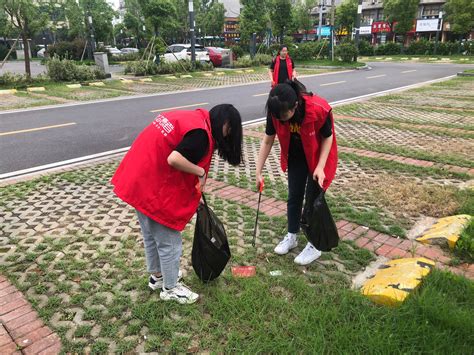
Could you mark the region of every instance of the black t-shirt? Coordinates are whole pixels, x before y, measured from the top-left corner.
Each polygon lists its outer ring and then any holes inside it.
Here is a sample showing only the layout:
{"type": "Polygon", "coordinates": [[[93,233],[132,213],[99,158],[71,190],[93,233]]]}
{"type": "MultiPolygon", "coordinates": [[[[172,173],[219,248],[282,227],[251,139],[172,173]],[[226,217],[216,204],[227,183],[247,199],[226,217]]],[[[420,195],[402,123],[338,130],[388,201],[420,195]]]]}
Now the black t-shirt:
{"type": "Polygon", "coordinates": [[[197,164],[204,158],[208,151],[209,147],[209,140],[207,132],[203,129],[196,129],[189,131],[175,149],[178,152],[182,155],[188,160],[194,164],[197,164]]]}
{"type": "MultiPolygon", "coordinates": [[[[287,70],[286,61],[280,59],[280,65],[278,79],[278,83],[284,83],[289,77],[289,75],[287,70]]],[[[274,70],[276,63],[276,57],[272,62],[269,69],[274,70]]],[[[290,58],[291,62],[291,66],[294,70],[294,64],[293,59],[290,58]]]]}
{"type": "MultiPolygon", "coordinates": [[[[290,138],[289,155],[292,159],[299,158],[305,158],[304,150],[300,134],[301,124],[297,122],[294,118],[293,118],[288,121],[290,132],[290,138]]],[[[324,124],[321,128],[319,132],[323,138],[329,138],[332,134],[332,125],[330,115],[329,113],[324,124]]],[[[274,126],[273,121],[270,116],[267,116],[266,128],[265,133],[270,136],[276,134],[276,130],[274,126]]]]}

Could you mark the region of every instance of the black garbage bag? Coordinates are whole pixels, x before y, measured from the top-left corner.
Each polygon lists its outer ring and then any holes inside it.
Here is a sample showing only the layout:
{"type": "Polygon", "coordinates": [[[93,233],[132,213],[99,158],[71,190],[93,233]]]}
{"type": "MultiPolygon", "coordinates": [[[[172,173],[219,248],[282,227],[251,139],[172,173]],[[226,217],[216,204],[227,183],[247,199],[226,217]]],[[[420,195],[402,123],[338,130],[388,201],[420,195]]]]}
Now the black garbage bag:
{"type": "Polygon", "coordinates": [[[315,248],[321,251],[329,251],[338,246],[339,238],[338,231],[326,201],[325,198],[325,192],[316,181],[312,181],[308,183],[313,183],[318,186],[313,189],[314,193],[307,194],[302,216],[301,223],[301,227],[309,242],[311,242],[315,248]]]}
{"type": "Polygon", "coordinates": [[[204,282],[208,282],[218,277],[224,269],[231,257],[231,254],[225,230],[223,224],[208,206],[203,194],[204,204],[200,205],[197,212],[197,218],[194,236],[192,255],[192,266],[198,277],[204,282]]]}

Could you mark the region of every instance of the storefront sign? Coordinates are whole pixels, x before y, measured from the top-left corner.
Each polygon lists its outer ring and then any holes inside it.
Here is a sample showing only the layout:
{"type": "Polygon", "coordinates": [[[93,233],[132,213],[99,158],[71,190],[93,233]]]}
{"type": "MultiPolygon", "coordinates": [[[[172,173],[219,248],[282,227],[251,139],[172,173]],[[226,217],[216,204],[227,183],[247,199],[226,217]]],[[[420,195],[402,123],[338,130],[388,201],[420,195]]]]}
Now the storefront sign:
{"type": "Polygon", "coordinates": [[[372,27],[370,26],[361,26],[359,29],[359,34],[362,35],[370,35],[372,32],[372,27]]]}
{"type": "Polygon", "coordinates": [[[434,32],[439,30],[439,19],[428,19],[424,20],[419,20],[417,21],[416,30],[418,32],[434,32]]]}
{"type": "Polygon", "coordinates": [[[320,27],[316,27],[316,32],[318,36],[321,32],[321,36],[330,36],[331,34],[331,26],[324,26],[320,27]]]}
{"type": "Polygon", "coordinates": [[[387,32],[391,32],[391,28],[389,22],[379,21],[378,22],[374,22],[372,25],[371,30],[372,33],[387,32]]]}

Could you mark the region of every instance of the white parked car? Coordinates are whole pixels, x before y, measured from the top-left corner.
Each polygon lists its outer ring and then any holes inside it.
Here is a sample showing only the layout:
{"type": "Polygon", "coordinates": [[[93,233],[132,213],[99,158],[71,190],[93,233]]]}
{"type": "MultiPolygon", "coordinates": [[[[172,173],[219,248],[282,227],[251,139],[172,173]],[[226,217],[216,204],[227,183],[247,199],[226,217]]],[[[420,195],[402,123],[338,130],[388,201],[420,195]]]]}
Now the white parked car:
{"type": "MultiPolygon", "coordinates": [[[[175,62],[179,60],[191,60],[191,44],[173,44],[175,45],[170,45],[167,49],[166,53],[161,57],[164,61],[171,62],[175,62]]],[[[200,45],[195,46],[196,59],[197,61],[210,63],[210,59],[208,51],[204,47],[200,45]]]]}
{"type": "Polygon", "coordinates": [[[44,45],[39,46],[42,47],[39,51],[38,49],[37,56],[39,58],[45,58],[45,54],[46,50],[44,46],[44,45]]]}
{"type": "Polygon", "coordinates": [[[106,49],[110,54],[115,55],[119,55],[123,54],[118,48],[114,47],[106,47],[106,49]]]}
{"type": "Polygon", "coordinates": [[[121,51],[122,55],[123,54],[138,53],[140,51],[136,48],[122,48],[121,51]]]}

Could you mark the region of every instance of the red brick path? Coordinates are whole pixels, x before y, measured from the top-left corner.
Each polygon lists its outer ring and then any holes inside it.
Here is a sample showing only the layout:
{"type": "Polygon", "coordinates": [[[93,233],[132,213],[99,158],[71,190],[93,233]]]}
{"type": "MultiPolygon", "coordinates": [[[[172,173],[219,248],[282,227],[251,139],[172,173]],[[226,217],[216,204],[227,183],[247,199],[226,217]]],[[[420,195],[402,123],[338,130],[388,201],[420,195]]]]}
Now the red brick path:
{"type": "MultiPolygon", "coordinates": [[[[424,257],[437,262],[437,267],[449,270],[457,274],[463,275],[470,279],[474,279],[474,264],[466,264],[456,267],[452,267],[448,265],[451,259],[442,249],[436,246],[427,246],[417,242],[384,234],[356,224],[341,220],[336,223],[341,239],[354,241],[356,245],[369,250],[377,255],[381,255],[391,259],[406,257],[424,257]]],[[[225,183],[209,179],[206,186],[206,191],[221,198],[242,204],[253,209],[257,209],[258,193],[249,190],[227,185],[225,183]]],[[[282,216],[286,215],[286,202],[269,197],[262,196],[260,211],[269,216],[282,216]]]]}
{"type": "Polygon", "coordinates": [[[0,275],[0,354],[4,355],[9,354],[58,354],[61,348],[61,344],[59,336],[48,328],[38,317],[38,314],[32,308],[24,297],[4,276],[0,275]]]}

